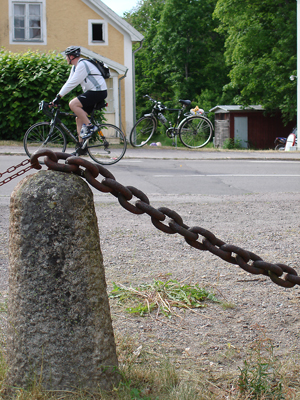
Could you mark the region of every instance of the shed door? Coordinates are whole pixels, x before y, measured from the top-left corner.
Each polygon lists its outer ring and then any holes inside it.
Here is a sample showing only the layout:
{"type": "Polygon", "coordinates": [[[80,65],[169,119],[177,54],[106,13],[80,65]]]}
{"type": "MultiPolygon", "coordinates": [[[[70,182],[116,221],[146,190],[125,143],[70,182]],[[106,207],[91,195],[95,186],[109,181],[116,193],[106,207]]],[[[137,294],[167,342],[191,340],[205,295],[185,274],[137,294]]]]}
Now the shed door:
{"type": "Polygon", "coordinates": [[[247,148],[248,146],[248,117],[234,117],[234,137],[235,141],[239,140],[242,147],[247,148]]]}

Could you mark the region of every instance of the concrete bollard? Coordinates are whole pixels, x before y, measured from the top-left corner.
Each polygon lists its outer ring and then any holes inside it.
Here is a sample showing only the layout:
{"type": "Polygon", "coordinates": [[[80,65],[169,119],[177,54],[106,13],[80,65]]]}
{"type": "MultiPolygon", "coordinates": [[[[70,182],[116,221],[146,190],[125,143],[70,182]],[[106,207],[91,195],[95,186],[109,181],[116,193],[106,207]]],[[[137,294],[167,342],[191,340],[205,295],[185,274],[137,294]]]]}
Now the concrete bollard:
{"type": "Polygon", "coordinates": [[[44,388],[50,390],[74,390],[81,388],[94,391],[99,387],[108,391],[119,381],[118,365],[105,279],[97,222],[91,190],[81,178],[75,175],[53,171],[41,171],[21,181],[11,195],[9,288],[7,354],[8,371],[7,384],[11,387],[26,387],[36,381],[41,382],[44,388]]]}

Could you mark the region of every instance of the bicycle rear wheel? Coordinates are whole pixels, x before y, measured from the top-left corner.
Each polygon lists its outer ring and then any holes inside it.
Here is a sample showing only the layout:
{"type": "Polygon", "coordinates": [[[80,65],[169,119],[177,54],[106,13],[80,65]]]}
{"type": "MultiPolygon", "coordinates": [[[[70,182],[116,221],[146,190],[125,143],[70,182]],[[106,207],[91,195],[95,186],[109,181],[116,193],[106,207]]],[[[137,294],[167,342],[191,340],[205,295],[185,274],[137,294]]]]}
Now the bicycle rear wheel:
{"type": "Polygon", "coordinates": [[[50,134],[50,122],[40,122],[31,126],[26,132],[24,136],[23,143],[26,154],[30,157],[38,150],[47,148],[55,152],[64,152],[66,149],[66,138],[64,134],[59,127],[54,127],[52,132],[50,134]]]}
{"type": "Polygon", "coordinates": [[[109,124],[103,124],[99,125],[99,129],[92,137],[89,141],[87,147],[89,155],[94,161],[100,164],[105,165],[110,165],[115,163],[119,161],[124,155],[126,151],[127,145],[125,136],[121,130],[117,127],[113,125],[109,124]]]}
{"type": "Polygon", "coordinates": [[[130,135],[130,142],[133,147],[141,147],[145,145],[151,138],[156,128],[156,123],[154,118],[150,116],[144,116],[138,120],[132,129],[130,135]]]}
{"type": "Polygon", "coordinates": [[[205,117],[196,115],[196,116],[187,117],[183,122],[180,127],[179,134],[180,139],[183,144],[184,145],[189,148],[200,148],[205,146],[211,140],[213,128],[209,120],[205,117]]]}

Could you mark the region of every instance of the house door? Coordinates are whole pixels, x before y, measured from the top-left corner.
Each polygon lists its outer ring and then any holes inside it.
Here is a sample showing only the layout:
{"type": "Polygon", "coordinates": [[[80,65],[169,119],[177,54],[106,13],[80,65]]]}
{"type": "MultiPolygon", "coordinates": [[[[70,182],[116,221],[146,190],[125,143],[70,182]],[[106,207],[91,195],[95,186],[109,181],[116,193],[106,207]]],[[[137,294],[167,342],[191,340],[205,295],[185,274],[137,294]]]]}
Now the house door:
{"type": "Polygon", "coordinates": [[[241,146],[245,148],[249,147],[248,146],[248,117],[234,117],[234,141],[238,140],[239,141],[241,146]]]}

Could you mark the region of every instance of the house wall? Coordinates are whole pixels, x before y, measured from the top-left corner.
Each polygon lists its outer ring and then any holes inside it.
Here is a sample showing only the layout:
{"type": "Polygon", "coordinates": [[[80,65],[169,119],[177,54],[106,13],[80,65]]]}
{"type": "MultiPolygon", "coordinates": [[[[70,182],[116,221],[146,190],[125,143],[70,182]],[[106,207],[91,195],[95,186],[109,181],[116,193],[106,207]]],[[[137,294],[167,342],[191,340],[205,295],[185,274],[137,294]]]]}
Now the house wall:
{"type": "MultiPolygon", "coordinates": [[[[28,49],[45,51],[50,50],[61,52],[67,47],[71,45],[77,45],[89,48],[93,51],[124,65],[124,43],[123,34],[108,22],[108,44],[102,45],[103,44],[89,46],[88,39],[88,19],[104,20],[101,16],[85,4],[80,0],[71,1],[51,0],[46,0],[47,29],[47,44],[33,44],[26,42],[22,44],[9,44],[9,22],[2,18],[0,20],[0,44],[10,51],[17,52],[25,51],[28,49]]],[[[0,15],[9,15],[9,0],[0,1],[0,15]]]]}
{"type": "MultiPolygon", "coordinates": [[[[0,45],[1,47],[4,46],[7,48],[8,43],[9,31],[8,18],[4,18],[2,17],[0,19],[0,45]]],[[[6,16],[4,15],[8,16],[8,2],[7,0],[3,1],[4,0],[0,1],[0,16],[6,16]]]]}
{"type": "Polygon", "coordinates": [[[234,120],[235,117],[248,117],[248,142],[250,147],[261,149],[273,149],[276,137],[280,136],[287,137],[297,123],[295,122],[291,122],[285,126],[282,121],[280,113],[274,116],[266,116],[263,111],[233,111],[226,113],[215,113],[215,147],[222,147],[225,139],[230,137],[230,138],[234,139],[234,129],[235,131],[234,120]]]}
{"type": "Polygon", "coordinates": [[[287,137],[292,130],[295,125],[294,121],[290,123],[286,126],[284,126],[280,114],[273,116],[266,116],[263,111],[250,111],[246,112],[230,112],[230,138],[234,138],[234,117],[248,117],[248,141],[250,146],[259,149],[273,149],[276,137],[280,136],[287,137]]]}
{"type": "Polygon", "coordinates": [[[214,146],[222,148],[224,144],[225,140],[230,138],[230,125],[229,114],[225,113],[221,113],[219,114],[215,114],[215,131],[214,142],[214,146]]]}

